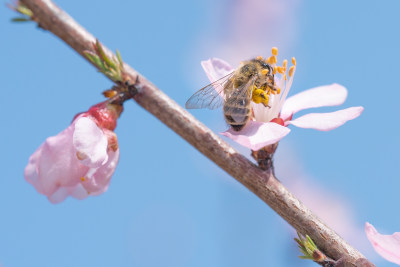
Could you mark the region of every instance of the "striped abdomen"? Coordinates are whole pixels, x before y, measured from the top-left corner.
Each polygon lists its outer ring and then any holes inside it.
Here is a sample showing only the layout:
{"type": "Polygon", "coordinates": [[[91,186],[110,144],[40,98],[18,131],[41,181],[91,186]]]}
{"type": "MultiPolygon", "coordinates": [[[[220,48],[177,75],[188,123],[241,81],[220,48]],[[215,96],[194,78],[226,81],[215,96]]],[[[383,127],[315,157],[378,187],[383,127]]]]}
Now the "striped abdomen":
{"type": "Polygon", "coordinates": [[[235,131],[239,131],[246,125],[250,118],[251,109],[250,102],[250,97],[248,93],[243,94],[242,92],[238,91],[232,93],[225,100],[223,107],[224,116],[226,121],[235,131]]]}

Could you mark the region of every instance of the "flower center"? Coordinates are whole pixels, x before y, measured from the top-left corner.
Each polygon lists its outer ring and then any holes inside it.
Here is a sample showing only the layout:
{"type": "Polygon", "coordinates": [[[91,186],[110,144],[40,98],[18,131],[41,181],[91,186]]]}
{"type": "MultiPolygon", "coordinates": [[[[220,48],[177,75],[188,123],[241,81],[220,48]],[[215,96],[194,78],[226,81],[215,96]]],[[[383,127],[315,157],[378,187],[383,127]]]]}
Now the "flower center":
{"type": "MultiPolygon", "coordinates": [[[[288,60],[284,59],[281,66],[277,65],[278,48],[274,47],[272,49],[272,54],[269,58],[265,59],[260,56],[255,59],[261,60],[268,64],[272,67],[274,81],[271,87],[271,82],[266,86],[261,87],[253,86],[252,97],[252,106],[255,121],[268,122],[275,118],[278,118],[281,109],[291,87],[296,67],[296,61],[294,56],[291,61],[293,65],[288,69],[288,60]]],[[[261,70],[261,76],[263,74],[261,70]]]]}

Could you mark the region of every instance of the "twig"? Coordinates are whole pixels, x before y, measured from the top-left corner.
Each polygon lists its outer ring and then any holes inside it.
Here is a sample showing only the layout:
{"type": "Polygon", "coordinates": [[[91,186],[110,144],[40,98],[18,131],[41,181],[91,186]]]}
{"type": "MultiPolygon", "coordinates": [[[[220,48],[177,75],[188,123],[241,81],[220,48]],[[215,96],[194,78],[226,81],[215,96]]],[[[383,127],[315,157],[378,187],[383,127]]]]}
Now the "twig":
{"type": "MultiPolygon", "coordinates": [[[[362,254],[352,247],[332,230],[329,228],[283,186],[275,177],[271,169],[264,171],[260,169],[222,140],[215,134],[172,100],[136,71],[125,63],[124,67],[129,81],[136,81],[135,86],[138,92],[134,97],[135,101],[187,141],[264,201],[299,232],[312,238],[320,250],[333,259],[346,258],[347,266],[360,266],[357,262],[366,262],[367,264],[361,266],[375,266],[366,260],[362,254]]],[[[96,43],[96,39],[62,10],[49,0],[21,0],[33,13],[43,29],[47,30],[58,36],[86,59],[83,51],[90,51],[94,53],[93,44],[96,43]]],[[[104,47],[105,54],[115,57],[110,50],[104,47]]]]}

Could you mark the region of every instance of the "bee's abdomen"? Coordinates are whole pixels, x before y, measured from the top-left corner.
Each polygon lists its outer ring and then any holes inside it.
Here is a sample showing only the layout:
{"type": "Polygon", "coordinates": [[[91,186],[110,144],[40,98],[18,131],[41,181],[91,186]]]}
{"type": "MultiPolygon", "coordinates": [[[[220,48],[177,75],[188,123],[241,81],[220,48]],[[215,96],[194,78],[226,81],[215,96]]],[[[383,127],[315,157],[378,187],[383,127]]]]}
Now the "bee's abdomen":
{"type": "Polygon", "coordinates": [[[242,99],[242,103],[234,102],[233,103],[225,102],[223,109],[226,122],[236,131],[240,131],[247,123],[250,117],[250,100],[246,99],[242,99]]]}

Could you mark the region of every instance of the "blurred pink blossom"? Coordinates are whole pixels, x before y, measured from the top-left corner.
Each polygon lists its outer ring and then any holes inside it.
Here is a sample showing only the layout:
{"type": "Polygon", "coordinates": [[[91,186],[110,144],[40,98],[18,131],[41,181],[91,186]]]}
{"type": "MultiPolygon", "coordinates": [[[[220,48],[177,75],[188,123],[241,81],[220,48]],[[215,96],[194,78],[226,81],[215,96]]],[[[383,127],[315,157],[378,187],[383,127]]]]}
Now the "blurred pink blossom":
{"type": "Polygon", "coordinates": [[[55,203],[62,202],[68,195],[78,199],[83,199],[90,195],[98,195],[106,191],[119,159],[119,149],[116,135],[113,131],[116,126],[116,121],[122,111],[122,107],[103,102],[92,107],[89,111],[77,115],[70,126],[55,136],[49,137],[31,156],[28,164],[25,169],[25,179],[40,193],[47,196],[50,202],[55,203]]]}
{"type": "Polygon", "coordinates": [[[372,225],[366,222],[365,227],[365,231],[368,238],[376,252],[384,258],[389,261],[400,265],[400,232],[396,232],[391,235],[383,235],[378,232],[372,225]]]}
{"type": "MultiPolygon", "coordinates": [[[[280,79],[276,78],[276,82],[281,90],[280,94],[270,95],[269,106],[268,108],[261,104],[256,104],[252,102],[252,107],[254,115],[254,120],[248,122],[244,129],[240,131],[236,131],[231,128],[221,134],[228,137],[242,145],[253,150],[258,150],[265,146],[272,144],[279,141],[291,131],[286,127],[290,124],[303,128],[310,128],[323,131],[328,131],[336,128],[348,121],[358,117],[363,112],[363,107],[353,107],[329,113],[312,113],[305,115],[293,120],[292,118],[295,113],[304,109],[320,107],[341,105],[345,100],[347,96],[347,89],[338,84],[334,84],[313,88],[302,92],[291,97],[287,98],[289,92],[292,84],[295,70],[295,65],[292,74],[287,82],[283,74],[280,79]]],[[[235,70],[230,65],[221,59],[214,58],[206,61],[202,61],[202,65],[211,83],[225,76],[235,70]]]]}

